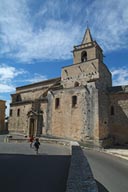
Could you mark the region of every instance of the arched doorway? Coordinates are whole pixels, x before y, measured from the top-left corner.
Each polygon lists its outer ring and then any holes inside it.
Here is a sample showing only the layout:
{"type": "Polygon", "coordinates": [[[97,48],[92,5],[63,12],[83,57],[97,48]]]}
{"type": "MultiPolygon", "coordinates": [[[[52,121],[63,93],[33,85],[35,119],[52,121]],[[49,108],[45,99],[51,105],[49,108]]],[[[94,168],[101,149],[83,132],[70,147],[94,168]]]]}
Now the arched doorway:
{"type": "Polygon", "coordinates": [[[28,117],[28,132],[29,136],[38,136],[42,135],[44,125],[43,121],[44,123],[43,118],[43,111],[40,111],[42,110],[35,112],[37,111],[31,111],[33,110],[29,111],[27,115],[28,117]]]}
{"type": "Polygon", "coordinates": [[[29,129],[29,136],[34,136],[35,134],[35,119],[34,118],[30,118],[29,129]]]}

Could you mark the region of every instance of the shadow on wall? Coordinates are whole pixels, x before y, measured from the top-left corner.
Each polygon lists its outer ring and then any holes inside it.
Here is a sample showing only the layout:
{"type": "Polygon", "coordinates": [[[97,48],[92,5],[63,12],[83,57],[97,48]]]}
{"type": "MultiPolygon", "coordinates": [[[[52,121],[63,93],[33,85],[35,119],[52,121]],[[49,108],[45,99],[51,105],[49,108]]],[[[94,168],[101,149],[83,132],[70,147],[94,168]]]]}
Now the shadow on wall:
{"type": "Polygon", "coordinates": [[[116,148],[124,148],[124,145],[127,145],[128,148],[128,128],[127,130],[128,126],[128,117],[125,112],[127,110],[128,110],[126,105],[127,104],[123,105],[123,109],[119,104],[119,101],[124,101],[128,99],[128,98],[124,98],[120,96],[120,98],[117,98],[115,103],[113,107],[114,107],[113,111],[114,112],[110,114],[110,131],[111,135],[113,138],[114,146],[115,144],[116,148]]]}
{"type": "Polygon", "coordinates": [[[98,188],[98,192],[109,192],[103,185],[96,180],[95,180],[98,188]]]}

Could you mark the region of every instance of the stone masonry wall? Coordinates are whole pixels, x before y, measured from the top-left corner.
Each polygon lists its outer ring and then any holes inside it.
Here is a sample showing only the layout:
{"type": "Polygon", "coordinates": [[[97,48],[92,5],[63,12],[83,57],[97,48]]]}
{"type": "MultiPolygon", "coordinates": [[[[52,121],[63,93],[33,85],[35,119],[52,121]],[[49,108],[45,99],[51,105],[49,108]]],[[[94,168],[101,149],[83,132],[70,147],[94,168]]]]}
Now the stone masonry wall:
{"type": "Polygon", "coordinates": [[[117,94],[111,94],[110,97],[109,113],[110,125],[110,132],[114,139],[114,142],[117,144],[123,144],[128,143],[128,93],[119,94],[121,93],[117,94]],[[111,109],[112,105],[114,108],[114,112],[115,113],[111,114],[111,109]]]}
{"type": "Polygon", "coordinates": [[[52,102],[51,123],[50,128],[51,126],[51,134],[55,136],[61,137],[72,138],[78,140],[81,136],[81,129],[83,126],[82,116],[82,112],[80,106],[82,92],[83,92],[81,88],[77,87],[79,88],[73,89],[69,89],[60,91],[56,91],[53,98],[52,102]],[[73,108],[72,105],[72,96],[75,96],[73,95],[77,96],[77,103],[73,108]],[[60,105],[56,110],[55,105],[55,99],[58,98],[60,99],[60,105]]]}
{"type": "Polygon", "coordinates": [[[86,140],[90,139],[99,138],[99,133],[98,129],[99,125],[99,120],[97,111],[98,109],[98,91],[95,87],[95,83],[90,83],[88,86],[84,87],[77,87],[63,90],[54,92],[53,95],[49,96],[49,104],[50,108],[49,112],[50,112],[49,116],[47,120],[49,123],[48,132],[49,134],[54,136],[66,138],[70,138],[76,140],[80,140],[86,142],[86,140]],[[77,96],[77,103],[74,108],[73,106],[72,108],[72,96],[75,96],[73,95],[77,96]],[[59,98],[60,102],[60,104],[58,108],[56,110],[55,106],[55,102],[56,98],[59,98]]]}
{"type": "MultiPolygon", "coordinates": [[[[35,102],[35,99],[39,99],[42,94],[47,90],[49,86],[53,85],[53,84],[56,79],[53,81],[48,81],[48,84],[43,82],[42,83],[38,83],[31,85],[21,87],[16,89],[16,94],[12,94],[12,103],[10,107],[10,110],[12,110],[12,114],[9,118],[9,125],[8,125],[10,133],[11,132],[20,132],[24,134],[29,134],[29,126],[28,115],[27,117],[28,112],[32,110],[32,103],[35,102]],[[20,97],[20,100],[17,101],[17,95],[21,96],[20,97]],[[20,110],[20,114],[18,117],[17,112],[19,110],[20,110]],[[38,86],[35,86],[36,85],[38,86]]],[[[43,133],[46,134],[47,118],[47,106],[44,105],[46,104],[41,104],[41,109],[43,112],[43,133]]],[[[37,127],[34,128],[37,129],[37,127]]]]}
{"type": "Polygon", "coordinates": [[[22,105],[13,106],[10,108],[12,111],[12,116],[9,117],[9,131],[12,132],[20,132],[25,134],[26,133],[27,135],[28,129],[28,119],[27,115],[28,111],[32,110],[31,109],[32,104],[31,106],[31,104],[26,104],[22,105]],[[20,114],[18,117],[17,114],[18,108],[20,110],[20,114]]]}
{"type": "Polygon", "coordinates": [[[66,88],[75,87],[75,82],[78,82],[79,84],[79,86],[86,85],[88,81],[96,81],[94,80],[99,79],[99,74],[98,70],[99,71],[98,61],[96,58],[95,60],[84,62],[79,64],[66,67],[65,66],[62,70],[62,73],[61,78],[63,87],[66,88]]]}
{"type": "MultiPolygon", "coordinates": [[[[85,50],[87,53],[87,60],[90,60],[96,58],[96,48],[91,46],[90,47],[86,48],[88,47],[85,47],[85,50]]],[[[84,49],[81,51],[81,49],[80,49],[76,51],[74,49],[74,64],[77,64],[81,62],[81,53],[83,50],[84,52],[84,49]]]]}
{"type": "Polygon", "coordinates": [[[107,87],[111,87],[112,85],[112,79],[111,74],[106,65],[102,63],[99,65],[99,69],[100,79],[98,80],[101,80],[97,83],[99,83],[99,89],[106,90],[107,87]]]}
{"type": "Polygon", "coordinates": [[[6,131],[5,122],[5,109],[6,105],[5,107],[5,101],[1,100],[0,101],[0,133],[4,133],[6,131]]]}
{"type": "MultiPolygon", "coordinates": [[[[12,116],[9,117],[9,131],[12,132],[19,132],[24,134],[25,135],[29,135],[29,119],[27,115],[30,110],[31,112],[32,106],[31,102],[30,104],[19,105],[11,107],[12,112],[12,116]],[[20,114],[21,115],[17,116],[17,112],[19,108],[20,110],[20,114]]],[[[47,118],[47,104],[45,103],[41,103],[40,110],[43,111],[42,118],[43,119],[42,134],[46,134],[47,118]]],[[[35,132],[37,129],[36,124],[35,126],[35,132]]]]}
{"type": "Polygon", "coordinates": [[[109,146],[111,145],[110,132],[110,128],[109,117],[108,112],[109,114],[109,96],[107,92],[103,91],[99,91],[99,98],[98,96],[99,100],[99,137],[101,145],[104,147],[104,145],[109,146]]]}

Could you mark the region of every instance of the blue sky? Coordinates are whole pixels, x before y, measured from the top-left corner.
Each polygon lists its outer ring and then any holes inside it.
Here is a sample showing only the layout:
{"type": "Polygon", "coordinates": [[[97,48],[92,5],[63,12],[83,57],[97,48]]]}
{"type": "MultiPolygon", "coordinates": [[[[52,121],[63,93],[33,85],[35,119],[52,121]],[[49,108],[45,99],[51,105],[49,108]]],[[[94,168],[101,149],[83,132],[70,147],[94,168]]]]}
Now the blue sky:
{"type": "Polygon", "coordinates": [[[87,20],[89,24],[93,39],[96,40],[103,50],[105,55],[104,62],[108,67],[112,73],[113,77],[113,85],[128,85],[128,0],[53,0],[0,0],[0,99],[7,101],[7,107],[11,99],[10,94],[15,92],[15,88],[24,85],[60,76],[62,67],[68,65],[72,64],[72,54],[73,46],[80,44],[84,35],[87,25],[87,20]]]}

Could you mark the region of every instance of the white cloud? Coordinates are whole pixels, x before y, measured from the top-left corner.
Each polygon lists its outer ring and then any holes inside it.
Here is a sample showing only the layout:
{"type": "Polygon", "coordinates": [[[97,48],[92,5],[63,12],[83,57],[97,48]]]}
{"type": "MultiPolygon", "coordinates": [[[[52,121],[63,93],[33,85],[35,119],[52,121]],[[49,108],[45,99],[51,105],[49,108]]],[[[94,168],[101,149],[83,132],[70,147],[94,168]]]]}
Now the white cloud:
{"type": "Polygon", "coordinates": [[[128,0],[110,0],[106,1],[96,0],[90,2],[89,0],[69,0],[62,1],[58,0],[54,1],[48,0],[43,0],[39,2],[33,2],[29,0],[1,0],[0,5],[0,17],[1,33],[0,37],[1,43],[1,55],[3,54],[8,57],[17,58],[21,62],[31,63],[34,59],[43,60],[66,59],[71,57],[71,51],[74,44],[78,44],[81,42],[84,31],[86,27],[86,21],[88,20],[90,24],[93,34],[95,34],[95,38],[105,51],[109,51],[118,49],[121,47],[126,48],[128,41],[127,30],[128,32],[128,3],[126,3],[128,0]],[[36,7],[34,3],[38,4],[38,8],[36,7]]]}
{"type": "Polygon", "coordinates": [[[113,84],[114,86],[121,85],[128,85],[128,68],[124,67],[121,68],[113,69],[111,71],[113,79],[113,84]]]}
{"type": "MultiPolygon", "coordinates": [[[[79,25],[73,26],[71,21],[64,22],[56,18],[52,18],[48,17],[46,21],[42,16],[47,12],[47,8],[43,10],[42,15],[40,10],[35,16],[35,18],[31,18],[34,20],[38,16],[38,20],[40,16],[40,18],[44,24],[42,28],[39,26],[34,28],[34,23],[30,18],[29,10],[27,6],[27,1],[23,0],[21,1],[13,0],[7,1],[9,0],[3,0],[2,3],[2,7],[0,11],[0,15],[1,17],[0,21],[1,27],[1,34],[0,38],[2,42],[1,48],[2,46],[1,52],[7,56],[13,57],[23,62],[30,62],[34,59],[44,60],[47,59],[51,60],[58,59],[66,59],[71,57],[70,51],[72,50],[72,46],[75,40],[79,38],[79,29],[80,29],[79,25]]],[[[48,10],[52,15],[56,15],[55,11],[57,8],[57,3],[54,5],[53,3],[52,11],[48,10]],[[55,8],[56,5],[56,9],[55,8]]],[[[46,2],[47,7],[49,8],[51,7],[51,3],[50,1],[46,2]]]]}
{"type": "Polygon", "coordinates": [[[6,107],[7,105],[6,112],[6,117],[10,116],[9,115],[10,103],[12,102],[10,100],[6,100],[6,107]]]}
{"type": "Polygon", "coordinates": [[[26,71],[22,69],[18,69],[14,67],[6,65],[7,64],[1,64],[0,67],[0,93],[6,93],[15,91],[15,87],[17,87],[17,83],[23,85],[26,81],[26,84],[31,83],[42,81],[46,80],[47,78],[47,76],[36,73],[32,74],[28,71],[26,71]]]}
{"type": "Polygon", "coordinates": [[[96,40],[101,44],[103,49],[106,51],[116,50],[122,48],[127,48],[128,40],[127,31],[128,33],[128,0],[121,0],[123,1],[117,0],[110,0],[106,1],[96,0],[88,8],[88,13],[89,21],[91,22],[93,31],[95,35],[96,40]]]}
{"type": "Polygon", "coordinates": [[[67,24],[63,25],[63,23],[55,21],[48,21],[50,22],[46,24],[49,25],[43,30],[42,30],[34,35],[30,42],[24,42],[24,49],[23,49],[15,55],[17,58],[24,62],[28,62],[29,61],[31,62],[32,59],[46,60],[63,59],[67,59],[71,57],[71,53],[73,42],[75,42],[75,39],[77,39],[78,31],[78,29],[75,29],[74,31],[73,26],[70,30],[71,33],[69,33],[68,29],[70,26],[70,24],[67,24]],[[72,36],[73,34],[73,38],[72,36]]]}
{"type": "Polygon", "coordinates": [[[1,64],[0,67],[0,82],[7,82],[13,79],[15,78],[13,77],[15,77],[22,74],[27,73],[22,69],[18,69],[18,70],[14,67],[9,66],[4,64],[1,64]]]}
{"type": "MultiPolygon", "coordinates": [[[[44,81],[48,79],[47,78],[44,74],[44,76],[36,73],[30,76],[32,76],[32,77],[24,79],[24,82],[31,83],[35,83],[40,81],[44,81]]],[[[30,74],[29,73],[29,75],[30,75],[30,74]]]]}
{"type": "Polygon", "coordinates": [[[15,86],[13,82],[13,81],[16,77],[25,73],[25,71],[21,69],[16,70],[18,69],[15,68],[4,64],[1,64],[0,67],[0,92],[1,94],[5,93],[9,93],[15,91],[15,86]]]}
{"type": "Polygon", "coordinates": [[[0,83],[0,93],[6,93],[10,92],[15,91],[15,87],[13,85],[9,85],[0,83]]]}

